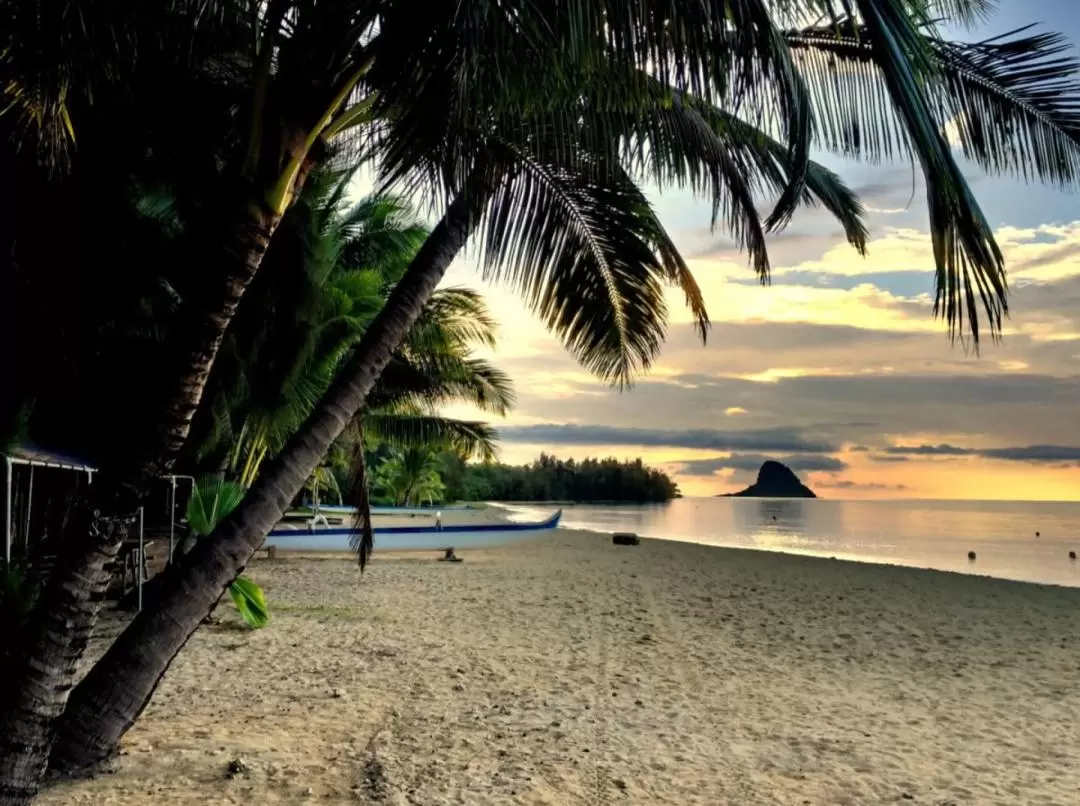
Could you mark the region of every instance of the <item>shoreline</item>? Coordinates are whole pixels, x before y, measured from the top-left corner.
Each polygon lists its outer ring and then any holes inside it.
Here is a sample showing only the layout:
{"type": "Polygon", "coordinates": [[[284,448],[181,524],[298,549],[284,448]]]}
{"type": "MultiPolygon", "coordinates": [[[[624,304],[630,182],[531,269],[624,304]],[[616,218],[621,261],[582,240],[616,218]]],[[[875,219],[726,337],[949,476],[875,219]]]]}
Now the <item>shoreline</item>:
{"type": "MultiPolygon", "coordinates": [[[[1080,591],[1080,585],[1073,585],[1017,579],[989,574],[970,573],[952,570],[839,556],[826,556],[815,553],[778,549],[720,545],[676,538],[663,538],[639,535],[640,541],[689,545],[723,553],[742,554],[765,554],[819,561],[826,563],[839,563],[857,566],[867,566],[995,581],[1019,585],[1080,591]]],[[[355,557],[354,553],[348,550],[316,550],[301,548],[278,548],[279,554],[303,559],[333,559],[355,557]]],[[[512,550],[518,547],[550,540],[552,535],[539,535],[512,541],[499,542],[458,550],[462,555],[495,550],[512,550]]],[[[397,548],[381,550],[376,546],[372,558],[383,557],[387,560],[428,557],[437,559],[438,551],[430,548],[397,548]]],[[[555,532],[592,538],[597,536],[610,538],[613,532],[560,526],[555,532]]]]}
{"type": "MultiPolygon", "coordinates": [[[[783,548],[753,547],[706,543],[690,539],[657,537],[639,534],[640,541],[654,541],[692,545],[721,551],[774,554],[833,562],[888,568],[894,568],[991,580],[1043,587],[1061,588],[1068,590],[1080,590],[1080,582],[1072,585],[1063,583],[1028,580],[985,573],[978,573],[866,558],[861,558],[851,555],[826,555],[821,553],[783,548]]],[[[611,536],[614,532],[576,527],[564,527],[560,526],[558,530],[591,535],[611,536]]]]}
{"type": "Polygon", "coordinates": [[[217,609],[218,623],[200,628],[173,664],[108,776],[53,785],[39,799],[44,806],[182,804],[349,802],[423,806],[596,803],[725,806],[928,804],[1071,803],[1080,795],[1080,700],[1070,695],[1080,687],[1080,590],[976,576],[744,549],[654,539],[619,548],[595,534],[559,530],[551,536],[508,546],[469,550],[461,564],[448,565],[418,551],[378,552],[364,575],[344,553],[254,560],[246,572],[267,591],[272,617],[267,629],[246,631],[228,604],[217,609]],[[247,771],[230,777],[228,764],[242,758],[247,771]]]}
{"type": "MultiPolygon", "coordinates": [[[[1080,589],[1080,579],[1074,584],[1023,579],[995,574],[939,568],[919,564],[860,557],[849,554],[827,554],[810,550],[802,551],[796,549],[727,545],[677,537],[660,537],[638,533],[641,540],[685,544],[738,552],[767,553],[837,562],[925,571],[968,577],[999,580],[1023,584],[1070,589],[1080,589]]],[[[521,505],[505,502],[491,502],[482,510],[448,510],[443,513],[444,523],[456,523],[476,521],[483,524],[498,523],[514,523],[510,516],[515,512],[507,507],[521,505]]],[[[468,547],[465,551],[483,550],[516,546],[526,542],[549,539],[545,534],[520,540],[506,540],[468,547]]],[[[615,530],[560,525],[555,531],[562,533],[577,533],[610,538],[615,530]]],[[[277,551],[292,554],[351,554],[347,549],[342,551],[279,547],[277,551]]],[[[429,548],[389,549],[388,552],[434,552],[429,548]]],[[[415,518],[424,519],[424,515],[417,514],[415,518]]],[[[382,553],[376,544],[376,554],[382,553]]]]}

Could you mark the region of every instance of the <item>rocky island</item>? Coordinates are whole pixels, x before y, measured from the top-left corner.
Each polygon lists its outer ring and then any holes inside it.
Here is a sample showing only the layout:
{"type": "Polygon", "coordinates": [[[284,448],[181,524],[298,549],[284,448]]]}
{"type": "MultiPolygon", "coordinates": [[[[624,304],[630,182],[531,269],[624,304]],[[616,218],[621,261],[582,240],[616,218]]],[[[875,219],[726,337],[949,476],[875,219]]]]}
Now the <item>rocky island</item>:
{"type": "Polygon", "coordinates": [[[771,498],[816,498],[816,494],[803,484],[792,470],[780,462],[769,460],[764,463],[759,470],[756,482],[740,492],[723,494],[716,497],[748,497],[771,498]]]}

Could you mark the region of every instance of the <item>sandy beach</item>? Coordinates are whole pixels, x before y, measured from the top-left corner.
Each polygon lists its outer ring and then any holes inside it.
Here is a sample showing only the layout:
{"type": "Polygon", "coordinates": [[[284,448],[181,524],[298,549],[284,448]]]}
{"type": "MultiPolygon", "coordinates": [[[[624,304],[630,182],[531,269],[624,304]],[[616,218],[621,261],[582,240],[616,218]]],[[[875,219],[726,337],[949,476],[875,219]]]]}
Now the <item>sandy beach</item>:
{"type": "Polygon", "coordinates": [[[1077,804],[1080,795],[1080,591],[957,575],[659,541],[620,549],[605,536],[561,531],[529,544],[464,552],[461,565],[434,562],[434,554],[379,554],[364,576],[347,557],[291,554],[253,562],[248,573],[267,588],[274,621],[264,631],[245,631],[228,604],[218,610],[221,623],[201,629],[173,666],[109,773],[87,782],[58,784],[41,797],[42,804],[370,803],[375,804],[894,804],[1077,804]],[[246,771],[230,777],[227,767],[241,758],[246,771]]]}

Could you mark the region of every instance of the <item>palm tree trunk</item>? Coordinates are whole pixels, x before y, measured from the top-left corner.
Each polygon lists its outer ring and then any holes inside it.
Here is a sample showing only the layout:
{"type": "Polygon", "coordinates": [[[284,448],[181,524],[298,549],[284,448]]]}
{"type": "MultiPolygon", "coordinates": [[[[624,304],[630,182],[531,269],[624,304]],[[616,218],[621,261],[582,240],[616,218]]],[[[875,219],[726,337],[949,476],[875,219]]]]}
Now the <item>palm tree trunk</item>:
{"type": "Polygon", "coordinates": [[[357,441],[352,465],[357,503],[357,523],[359,533],[355,548],[361,570],[365,568],[374,547],[374,537],[371,519],[371,503],[365,454],[363,418],[360,414],[356,419],[357,441]]]}
{"type": "Polygon", "coordinates": [[[377,379],[421,313],[424,306],[472,231],[477,207],[461,195],[451,203],[357,347],[355,353],[303,427],[258,478],[239,507],[219,525],[210,538],[200,542],[182,563],[176,564],[163,582],[159,602],[138,615],[74,691],[59,726],[59,736],[52,756],[55,768],[65,773],[87,768],[109,757],[148,702],[166,669],[229,585],[236,578],[344,429],[359,411],[377,379]]]}
{"type": "Polygon", "coordinates": [[[279,219],[261,205],[247,204],[240,226],[234,227],[219,256],[218,285],[205,293],[184,315],[178,337],[177,364],[173,385],[160,400],[149,430],[128,440],[135,449],[97,477],[73,522],[73,531],[65,537],[63,555],[47,584],[20,663],[5,682],[10,692],[0,711],[0,806],[29,803],[35,795],[49,759],[52,742],[52,724],[63,710],[75,680],[78,664],[96,624],[101,601],[126,529],[119,525],[130,522],[152,480],[168,471],[183,445],[224,334],[242,296],[261,263],[279,219]],[[107,521],[100,516],[104,512],[114,517],[107,521]]]}
{"type": "Polygon", "coordinates": [[[179,331],[176,373],[154,421],[156,431],[146,443],[151,447],[147,462],[160,456],[171,463],[183,447],[225,334],[243,295],[258,271],[281,217],[261,203],[245,198],[244,212],[236,223],[227,230],[227,238],[219,258],[221,267],[210,275],[215,279],[187,310],[180,324],[179,331]]]}
{"type": "Polygon", "coordinates": [[[119,546],[126,534],[127,522],[119,519],[106,520],[84,507],[81,514],[90,518],[79,523],[83,541],[78,552],[64,558],[65,564],[55,568],[51,578],[79,578],[84,584],[58,586],[49,583],[49,595],[37,612],[39,616],[33,630],[35,640],[24,651],[16,668],[21,672],[20,678],[5,680],[2,729],[0,733],[0,804],[30,804],[36,796],[49,754],[53,721],[62,713],[82,654],[90,638],[95,621],[85,614],[95,612],[107,586],[109,568],[115,560],[119,546]]]}

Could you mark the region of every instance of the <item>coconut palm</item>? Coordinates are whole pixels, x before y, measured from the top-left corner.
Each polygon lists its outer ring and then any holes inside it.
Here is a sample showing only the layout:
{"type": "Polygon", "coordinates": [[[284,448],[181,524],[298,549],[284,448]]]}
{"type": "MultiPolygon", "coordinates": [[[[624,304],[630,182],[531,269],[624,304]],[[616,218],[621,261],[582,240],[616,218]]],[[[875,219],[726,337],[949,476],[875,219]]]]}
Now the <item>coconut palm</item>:
{"type": "MultiPolygon", "coordinates": [[[[537,144],[538,121],[563,120],[558,129],[579,136],[578,113],[565,99],[580,95],[582,75],[565,87],[560,76],[571,76],[599,56],[596,19],[580,31],[582,47],[565,50],[569,64],[551,64],[568,32],[562,15],[515,18],[494,7],[475,16],[431,15],[428,32],[419,29],[401,4],[383,2],[310,5],[273,0],[238,18],[255,22],[252,36],[234,41],[226,53],[199,63],[198,70],[244,92],[235,136],[222,160],[229,178],[217,227],[205,232],[208,283],[182,308],[177,337],[176,363],[148,438],[129,441],[137,450],[120,456],[102,475],[94,496],[108,500],[110,510],[130,512],[151,473],[167,468],[180,447],[237,304],[258,271],[275,230],[328,143],[371,121],[375,129],[352,141],[384,154],[388,166],[419,168],[428,185],[459,195],[463,168],[500,147],[503,161],[518,146],[540,153],[571,153],[546,136],[537,144]],[[435,100],[440,105],[437,120],[408,113],[409,104],[427,107],[435,100]],[[516,57],[499,65],[486,40],[500,36],[502,51],[516,57]],[[534,93],[538,76],[554,78],[540,95],[534,93]],[[497,143],[485,129],[493,125],[506,136],[497,143]],[[411,156],[401,151],[401,143],[415,143],[411,156]]],[[[662,312],[661,283],[670,280],[684,287],[704,329],[704,309],[691,277],[641,198],[616,192],[624,197],[607,215],[594,216],[587,229],[621,225],[638,231],[627,255],[649,267],[653,279],[607,323],[616,325],[617,340],[577,344],[575,352],[597,370],[625,377],[646,365],[660,342],[646,320],[662,312]]],[[[91,505],[85,509],[92,538],[81,542],[86,551],[65,563],[55,581],[57,603],[47,593],[44,611],[62,607],[63,592],[79,582],[80,631],[91,629],[95,610],[90,592],[119,543],[121,527],[109,520],[99,536],[91,505]]],[[[52,685],[54,647],[69,644],[64,634],[42,635],[26,669],[45,669],[36,688],[64,692],[66,685],[52,685]]],[[[630,274],[617,281],[590,279],[586,291],[601,304],[590,309],[603,317],[605,288],[628,296],[636,287],[630,274]]],[[[604,164],[591,157],[564,165],[587,188],[605,175],[604,164]]],[[[29,716],[40,704],[28,701],[13,708],[12,721],[42,732],[49,717],[29,716]]],[[[599,249],[602,240],[589,236],[595,258],[620,270],[616,242],[599,249]]],[[[17,737],[15,754],[39,751],[48,741],[36,734],[17,737]]],[[[802,197],[800,179],[788,183],[784,208],[802,197]]],[[[558,330],[572,342],[572,317],[564,311],[558,330]]],[[[790,154],[802,163],[807,128],[790,154]]],[[[12,769],[38,769],[39,762],[14,761],[12,769]]],[[[107,21],[91,30],[110,32],[118,26],[107,21]]],[[[406,179],[404,172],[394,168],[386,176],[406,179]]],[[[603,211],[605,202],[594,197],[594,212],[603,211]]],[[[73,664],[56,671],[70,678],[73,664]]]]}
{"type": "Polygon", "coordinates": [[[436,450],[429,446],[419,445],[403,450],[396,450],[375,471],[372,482],[375,487],[382,490],[399,506],[404,506],[437,500],[442,496],[444,488],[439,472],[440,465],[436,450]]]}
{"type": "Polygon", "coordinates": [[[1077,152],[1075,96],[1073,70],[1046,41],[1017,38],[1009,42],[956,47],[965,58],[941,59],[932,17],[961,17],[986,4],[975,0],[749,0],[700,4],[586,3],[564,15],[559,4],[482,3],[441,7],[420,21],[406,4],[384,4],[363,46],[373,59],[362,80],[371,93],[372,147],[379,150],[384,179],[430,189],[443,214],[318,409],[256,482],[250,495],[172,583],[158,606],[141,614],[104,658],[82,701],[133,703],[125,713],[88,706],[103,719],[81,718],[94,727],[83,759],[109,752],[184,641],[358,411],[452,261],[472,235],[478,236],[488,277],[509,281],[586,367],[615,382],[626,382],[653,361],[663,336],[663,286],[673,282],[684,290],[703,332],[707,324],[703,302],[685,265],[635,183],[643,179],[692,187],[708,198],[720,223],[747,249],[760,276],[768,277],[765,232],[783,225],[800,202],[817,201],[838,216],[856,247],[865,240],[856,202],[835,176],[807,161],[811,143],[838,140],[851,156],[878,157],[883,147],[857,134],[864,114],[875,122],[870,131],[902,139],[926,177],[941,309],[954,333],[966,322],[973,335],[980,301],[995,334],[1005,310],[1004,261],[942,134],[946,118],[962,120],[969,151],[997,171],[1028,165],[1040,179],[1073,183],[1077,152]],[[828,33],[797,39],[819,15],[829,19],[828,33]],[[769,216],[758,214],[754,198],[767,193],[779,199],[769,216]],[[835,48],[854,27],[861,34],[854,47],[835,48]],[[874,98],[857,110],[849,100],[874,98]],[[812,69],[830,59],[836,70],[812,69]]]}
{"type": "MultiPolygon", "coordinates": [[[[251,290],[253,306],[241,311],[216,367],[196,430],[197,450],[213,467],[227,453],[226,472],[244,486],[251,485],[266,458],[274,456],[303,422],[404,271],[426,233],[398,200],[372,197],[348,207],[342,200],[351,175],[325,170],[316,176],[300,201],[287,215],[261,275],[251,290]]],[[[475,346],[495,347],[495,324],[480,295],[468,289],[448,288],[435,293],[382,377],[362,416],[346,434],[361,527],[355,546],[363,568],[373,544],[363,454],[364,437],[398,448],[437,443],[448,445],[466,455],[493,456],[494,432],[486,423],[450,419],[438,415],[441,404],[465,402],[491,414],[504,415],[514,399],[506,376],[486,361],[469,357],[475,346]]],[[[305,486],[310,491],[317,475],[324,490],[337,482],[327,468],[318,468],[305,486]]]]}

